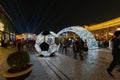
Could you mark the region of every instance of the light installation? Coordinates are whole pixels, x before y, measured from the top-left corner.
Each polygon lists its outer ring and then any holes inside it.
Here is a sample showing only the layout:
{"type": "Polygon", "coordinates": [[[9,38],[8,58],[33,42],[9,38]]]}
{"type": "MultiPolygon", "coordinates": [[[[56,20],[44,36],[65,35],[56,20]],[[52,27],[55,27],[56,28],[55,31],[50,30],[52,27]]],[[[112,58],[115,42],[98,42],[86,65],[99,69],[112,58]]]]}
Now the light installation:
{"type": "Polygon", "coordinates": [[[73,27],[69,27],[64,29],[57,33],[58,36],[63,33],[66,32],[72,32],[76,33],[79,37],[83,39],[84,42],[86,40],[87,41],[87,45],[89,49],[93,49],[98,48],[98,45],[96,40],[92,34],[92,33],[89,32],[89,31],[82,27],[78,26],[71,26],[73,27]]]}
{"type": "Polygon", "coordinates": [[[57,37],[57,33],[56,35],[55,33],[51,31],[50,32],[46,31],[48,32],[41,32],[37,37],[35,45],[35,48],[39,55],[40,56],[44,57],[42,56],[46,57],[47,56],[54,56],[56,52],[58,49],[58,47],[56,43],[55,42],[55,38],[57,37]],[[47,34],[46,35],[46,33],[47,33],[47,34]]]}

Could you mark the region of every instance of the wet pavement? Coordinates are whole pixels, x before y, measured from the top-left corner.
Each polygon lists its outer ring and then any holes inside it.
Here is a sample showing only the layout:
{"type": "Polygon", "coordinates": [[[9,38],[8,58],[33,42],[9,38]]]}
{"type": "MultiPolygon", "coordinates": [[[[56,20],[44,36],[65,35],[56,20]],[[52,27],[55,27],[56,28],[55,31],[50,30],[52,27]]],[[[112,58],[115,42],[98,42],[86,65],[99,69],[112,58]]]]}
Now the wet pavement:
{"type": "MultiPolygon", "coordinates": [[[[105,71],[106,69],[109,65],[112,59],[111,52],[110,50],[106,49],[100,49],[90,50],[88,51],[88,55],[85,56],[84,60],[80,60],[78,56],[78,59],[74,59],[70,50],[69,51],[67,55],[60,53],[56,53],[56,56],[54,57],[38,57],[36,52],[32,49],[33,50],[28,50],[30,54],[31,59],[31,63],[34,65],[33,70],[31,74],[26,80],[120,80],[120,72],[117,72],[115,69],[112,73],[116,76],[114,78],[108,75],[105,71]]],[[[7,67],[5,61],[6,56],[8,56],[8,53],[5,54],[2,58],[0,55],[0,59],[2,60],[0,63],[0,69],[3,70],[2,68],[6,69],[2,66],[6,66],[7,69],[7,67]]],[[[2,78],[2,76],[0,76],[2,79],[0,79],[1,80],[6,80],[2,78]]],[[[16,49],[11,49],[11,51],[14,51],[16,49]]],[[[0,51],[1,53],[1,48],[0,51]]]]}

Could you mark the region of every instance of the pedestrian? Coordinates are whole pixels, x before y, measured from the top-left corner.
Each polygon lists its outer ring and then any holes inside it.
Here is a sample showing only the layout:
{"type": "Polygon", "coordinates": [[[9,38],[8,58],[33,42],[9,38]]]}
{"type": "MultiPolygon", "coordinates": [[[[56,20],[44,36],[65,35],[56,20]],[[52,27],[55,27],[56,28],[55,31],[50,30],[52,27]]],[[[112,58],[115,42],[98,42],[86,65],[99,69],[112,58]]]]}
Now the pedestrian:
{"type": "Polygon", "coordinates": [[[107,73],[111,76],[113,77],[115,76],[111,73],[114,69],[115,68],[116,68],[120,61],[120,31],[118,31],[114,32],[114,34],[115,37],[112,41],[112,55],[113,59],[111,63],[107,69],[107,73]]]}
{"type": "Polygon", "coordinates": [[[78,54],[77,45],[79,45],[77,41],[75,39],[72,43],[73,52],[74,58],[75,60],[77,57],[77,52],[78,54]]]}
{"type": "Polygon", "coordinates": [[[18,40],[18,49],[20,52],[21,48],[21,40],[18,40]]]}
{"type": "Polygon", "coordinates": [[[67,46],[68,40],[64,38],[62,42],[62,53],[68,54],[67,53],[67,46]]]}
{"type": "Polygon", "coordinates": [[[84,60],[83,56],[84,48],[84,42],[80,37],[79,41],[80,43],[79,54],[80,60],[84,60]]]}
{"type": "Polygon", "coordinates": [[[84,43],[84,52],[87,53],[88,51],[87,40],[85,40],[84,43]]]}
{"type": "Polygon", "coordinates": [[[84,42],[81,38],[77,38],[77,39],[73,45],[74,54],[74,58],[77,58],[77,52],[79,54],[80,60],[84,60],[83,56],[84,46],[84,42]]]}
{"type": "Polygon", "coordinates": [[[4,48],[7,48],[8,46],[8,41],[6,37],[4,40],[4,48]]]}

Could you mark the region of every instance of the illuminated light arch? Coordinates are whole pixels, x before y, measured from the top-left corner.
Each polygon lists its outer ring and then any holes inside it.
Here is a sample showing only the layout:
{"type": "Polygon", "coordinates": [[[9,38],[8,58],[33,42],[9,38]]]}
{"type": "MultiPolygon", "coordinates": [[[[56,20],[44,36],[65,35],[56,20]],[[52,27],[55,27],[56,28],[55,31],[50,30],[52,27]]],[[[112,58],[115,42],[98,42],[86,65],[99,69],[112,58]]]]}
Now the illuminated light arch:
{"type": "Polygon", "coordinates": [[[83,41],[86,40],[87,41],[87,45],[89,49],[94,49],[98,48],[98,45],[96,40],[92,34],[92,33],[85,29],[85,28],[78,26],[73,26],[71,27],[65,28],[58,32],[57,34],[58,36],[63,33],[66,32],[72,32],[76,33],[79,37],[83,39],[83,41]]]}

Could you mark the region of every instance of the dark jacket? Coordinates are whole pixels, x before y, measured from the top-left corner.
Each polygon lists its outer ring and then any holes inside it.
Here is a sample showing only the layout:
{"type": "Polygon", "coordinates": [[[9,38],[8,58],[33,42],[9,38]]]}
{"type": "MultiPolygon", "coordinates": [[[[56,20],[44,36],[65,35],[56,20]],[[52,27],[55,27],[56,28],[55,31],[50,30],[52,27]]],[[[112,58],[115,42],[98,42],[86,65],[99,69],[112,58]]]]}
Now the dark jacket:
{"type": "Polygon", "coordinates": [[[119,57],[120,59],[120,47],[119,49],[120,44],[120,40],[116,38],[113,38],[112,41],[112,55],[115,57],[119,57]]]}

